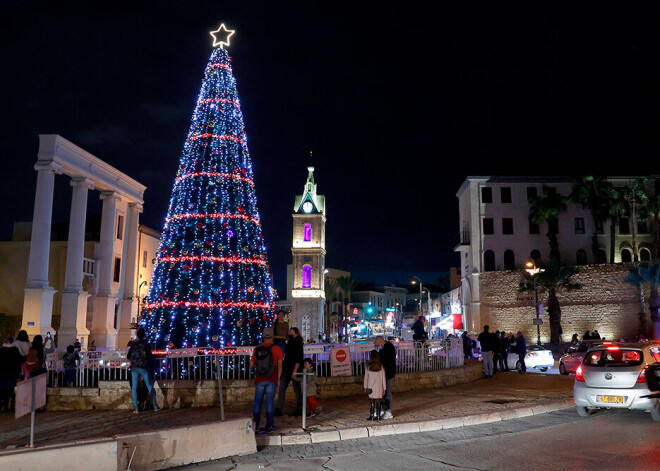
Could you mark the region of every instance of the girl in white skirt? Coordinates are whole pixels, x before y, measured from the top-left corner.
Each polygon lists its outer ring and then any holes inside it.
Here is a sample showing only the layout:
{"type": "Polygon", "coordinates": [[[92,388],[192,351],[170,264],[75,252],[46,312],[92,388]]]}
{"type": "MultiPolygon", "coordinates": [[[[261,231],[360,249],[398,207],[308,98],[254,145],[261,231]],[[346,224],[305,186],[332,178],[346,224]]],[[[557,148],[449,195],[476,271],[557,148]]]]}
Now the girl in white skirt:
{"type": "Polygon", "coordinates": [[[370,421],[376,420],[379,421],[381,409],[381,400],[386,389],[386,378],[385,371],[381,362],[379,353],[375,350],[371,352],[369,361],[366,365],[364,381],[364,387],[366,393],[370,399],[370,416],[366,419],[370,421]]]}

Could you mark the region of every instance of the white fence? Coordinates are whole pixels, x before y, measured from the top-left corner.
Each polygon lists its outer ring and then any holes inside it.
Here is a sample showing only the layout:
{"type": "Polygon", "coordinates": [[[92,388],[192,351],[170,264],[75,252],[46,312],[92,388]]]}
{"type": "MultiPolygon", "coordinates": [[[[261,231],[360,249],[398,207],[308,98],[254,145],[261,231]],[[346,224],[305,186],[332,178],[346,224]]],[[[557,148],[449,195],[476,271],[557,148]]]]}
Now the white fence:
{"type": "MultiPolygon", "coordinates": [[[[250,361],[254,347],[231,347],[223,350],[205,349],[174,349],[156,353],[151,369],[154,380],[217,380],[218,371],[222,371],[222,379],[254,379],[254,369],[250,367],[250,361]]],[[[461,339],[430,340],[424,343],[412,342],[393,342],[397,351],[396,362],[397,372],[414,372],[438,370],[462,365],[464,358],[461,339]]],[[[110,380],[127,381],[130,375],[130,362],[126,359],[127,350],[97,350],[97,351],[80,352],[75,371],[75,386],[90,387],[98,386],[98,381],[110,380]]],[[[313,360],[317,376],[330,376],[330,348],[340,346],[348,346],[350,350],[352,376],[362,376],[374,343],[354,343],[352,344],[310,344],[304,346],[305,357],[313,360]]],[[[48,356],[47,364],[50,386],[64,386],[64,370],[62,356],[63,352],[59,351],[48,356]]]]}

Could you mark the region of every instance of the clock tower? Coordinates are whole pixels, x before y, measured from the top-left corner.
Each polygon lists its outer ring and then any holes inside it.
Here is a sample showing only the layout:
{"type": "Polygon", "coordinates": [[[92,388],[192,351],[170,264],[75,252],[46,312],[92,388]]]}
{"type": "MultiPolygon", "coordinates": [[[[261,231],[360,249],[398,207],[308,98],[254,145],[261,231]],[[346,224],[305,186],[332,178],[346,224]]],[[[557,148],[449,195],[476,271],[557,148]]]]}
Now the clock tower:
{"type": "Polygon", "coordinates": [[[324,306],[325,302],[324,279],[326,250],[325,245],[325,225],[326,221],[325,204],[325,196],[317,194],[317,186],[314,180],[314,167],[309,166],[308,175],[303,194],[295,197],[293,212],[293,239],[292,243],[293,267],[293,284],[291,293],[292,309],[291,326],[298,327],[305,342],[310,338],[317,340],[319,332],[324,332],[324,306]]]}

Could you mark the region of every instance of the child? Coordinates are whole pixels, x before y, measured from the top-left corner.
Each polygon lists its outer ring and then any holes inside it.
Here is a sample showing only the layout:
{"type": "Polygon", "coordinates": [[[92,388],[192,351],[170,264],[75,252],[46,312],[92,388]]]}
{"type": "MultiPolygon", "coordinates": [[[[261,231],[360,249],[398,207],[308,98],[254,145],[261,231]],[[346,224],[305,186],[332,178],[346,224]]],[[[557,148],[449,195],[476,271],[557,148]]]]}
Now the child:
{"type": "Polygon", "coordinates": [[[370,359],[366,366],[364,381],[364,385],[365,391],[370,399],[370,416],[366,419],[371,421],[375,420],[379,421],[381,409],[381,400],[386,389],[386,378],[385,371],[381,362],[379,353],[374,349],[370,355],[370,359]]]}
{"type": "MultiPolygon", "coordinates": [[[[305,376],[307,381],[306,392],[306,398],[308,414],[308,417],[313,417],[317,415],[321,412],[321,408],[318,404],[314,396],[319,393],[319,388],[316,382],[313,361],[309,358],[303,359],[303,367],[307,375],[305,376]]],[[[296,378],[299,380],[303,377],[300,376],[296,378]]]]}
{"type": "Polygon", "coordinates": [[[75,385],[76,372],[77,365],[76,364],[79,357],[73,345],[68,345],[66,353],[62,356],[64,371],[64,382],[65,386],[69,387],[75,385]]]}

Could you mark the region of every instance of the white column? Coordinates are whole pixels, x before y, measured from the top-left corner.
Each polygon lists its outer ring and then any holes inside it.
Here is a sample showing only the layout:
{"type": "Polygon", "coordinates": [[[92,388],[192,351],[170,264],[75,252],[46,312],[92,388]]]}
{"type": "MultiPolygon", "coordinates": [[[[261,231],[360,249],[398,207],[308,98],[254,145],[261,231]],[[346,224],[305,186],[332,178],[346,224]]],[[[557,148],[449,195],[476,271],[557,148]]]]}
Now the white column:
{"type": "Polygon", "coordinates": [[[128,214],[127,229],[125,235],[127,239],[126,252],[124,256],[124,297],[121,302],[120,312],[118,342],[118,347],[122,348],[126,346],[131,337],[131,323],[137,320],[138,300],[136,296],[136,278],[138,267],[138,256],[137,251],[138,233],[139,215],[142,211],[142,205],[135,203],[128,204],[128,214]]]}
{"type": "Polygon", "coordinates": [[[34,208],[27,281],[25,289],[22,322],[22,329],[27,331],[30,336],[38,334],[44,335],[49,331],[53,331],[51,324],[53,299],[55,291],[49,284],[48,278],[50,247],[51,224],[55,173],[61,172],[61,166],[52,162],[37,162],[34,167],[38,171],[34,208]]]}
{"type": "Polygon", "coordinates": [[[62,310],[58,340],[60,346],[65,347],[80,338],[82,345],[87,346],[89,331],[86,327],[87,302],[89,294],[83,290],[83,267],[86,213],[87,208],[88,190],[94,188],[94,184],[89,179],[82,177],[76,177],[71,180],[72,192],[72,199],[67,250],[65,285],[62,294],[62,310]]]}
{"type": "Polygon", "coordinates": [[[114,266],[113,253],[114,253],[115,225],[117,202],[120,197],[116,192],[102,192],[101,197],[103,201],[100,241],[100,266],[98,272],[99,283],[97,294],[94,301],[94,310],[90,343],[93,339],[97,348],[117,348],[117,331],[114,327],[116,297],[112,292],[112,274],[114,266]]]}

